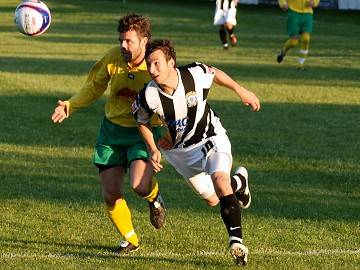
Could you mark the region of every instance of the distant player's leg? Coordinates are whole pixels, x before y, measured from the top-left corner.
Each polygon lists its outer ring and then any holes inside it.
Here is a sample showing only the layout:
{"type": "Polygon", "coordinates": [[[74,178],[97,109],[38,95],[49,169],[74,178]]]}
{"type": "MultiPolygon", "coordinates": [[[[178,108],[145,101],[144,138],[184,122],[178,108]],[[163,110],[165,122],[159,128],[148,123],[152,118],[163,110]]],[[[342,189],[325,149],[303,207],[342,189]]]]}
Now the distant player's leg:
{"type": "Polygon", "coordinates": [[[224,49],[227,49],[228,47],[226,32],[225,25],[224,27],[225,22],[224,11],[221,5],[221,1],[217,1],[216,4],[216,8],[214,17],[214,21],[213,23],[214,25],[219,27],[219,32],[218,32],[220,40],[222,44],[224,49]]]}
{"type": "Polygon", "coordinates": [[[237,42],[237,38],[234,32],[235,31],[235,27],[237,23],[236,16],[237,10],[235,6],[234,1],[231,2],[231,6],[225,13],[225,22],[226,20],[225,26],[227,31],[229,35],[230,41],[232,46],[236,46],[237,42]]]}
{"type": "Polygon", "coordinates": [[[304,70],[304,67],[305,61],[309,51],[310,37],[310,33],[304,33],[301,35],[300,42],[300,46],[298,62],[298,69],[303,70],[304,70]]]}
{"type": "Polygon", "coordinates": [[[221,25],[219,28],[219,37],[223,46],[224,49],[228,49],[229,46],[227,40],[226,30],[224,25],[221,25]]]}
{"type": "Polygon", "coordinates": [[[287,32],[289,37],[284,44],[281,50],[277,56],[277,62],[280,63],[283,61],[287,53],[291,48],[295,47],[298,43],[298,38],[300,30],[299,21],[299,14],[289,10],[288,13],[287,28],[287,32]]]}
{"type": "Polygon", "coordinates": [[[310,39],[312,30],[313,22],[313,18],[312,14],[303,14],[302,19],[302,27],[301,31],[302,33],[300,39],[300,46],[298,64],[298,69],[303,70],[304,70],[304,64],[307,56],[309,52],[310,39]]]}
{"type": "Polygon", "coordinates": [[[104,200],[107,206],[107,211],[110,219],[113,223],[117,229],[120,234],[124,237],[126,241],[121,242],[118,248],[114,250],[115,253],[119,253],[128,252],[136,250],[139,246],[139,242],[132,223],[130,211],[125,200],[121,195],[122,185],[125,173],[125,168],[118,166],[115,167],[100,169],[100,178],[102,183],[104,200]]]}

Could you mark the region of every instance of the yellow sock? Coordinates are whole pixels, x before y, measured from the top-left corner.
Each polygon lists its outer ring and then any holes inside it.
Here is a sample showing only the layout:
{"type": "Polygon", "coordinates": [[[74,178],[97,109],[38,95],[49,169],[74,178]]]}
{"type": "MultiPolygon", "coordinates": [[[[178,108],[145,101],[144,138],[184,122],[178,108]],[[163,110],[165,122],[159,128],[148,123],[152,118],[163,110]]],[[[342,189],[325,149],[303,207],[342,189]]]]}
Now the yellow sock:
{"type": "Polygon", "coordinates": [[[307,56],[309,51],[310,37],[310,33],[303,33],[301,36],[300,44],[299,57],[298,61],[301,68],[302,67],[303,67],[307,56]]]}
{"type": "Polygon", "coordinates": [[[121,235],[129,242],[136,246],[140,245],[139,244],[138,238],[136,233],[135,233],[131,219],[131,214],[126,202],[124,199],[121,199],[117,200],[114,207],[108,207],[108,213],[109,217],[121,235]]]}
{"type": "Polygon", "coordinates": [[[157,182],[155,178],[153,178],[152,185],[152,190],[148,196],[144,197],[147,201],[152,202],[155,200],[159,192],[158,182],[157,182]]]}
{"type": "Polygon", "coordinates": [[[282,52],[284,52],[286,54],[288,50],[294,47],[298,44],[298,39],[290,38],[285,42],[283,49],[282,48],[282,52]]]}

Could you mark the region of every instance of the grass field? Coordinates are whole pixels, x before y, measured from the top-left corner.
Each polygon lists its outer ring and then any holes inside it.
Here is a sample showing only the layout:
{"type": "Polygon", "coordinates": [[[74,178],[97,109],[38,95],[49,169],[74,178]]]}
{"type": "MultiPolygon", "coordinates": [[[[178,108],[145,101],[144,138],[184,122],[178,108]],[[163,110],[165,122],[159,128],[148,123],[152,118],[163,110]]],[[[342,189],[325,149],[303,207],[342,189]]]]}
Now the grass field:
{"type": "Polygon", "coordinates": [[[108,49],[117,44],[116,24],[119,16],[131,11],[149,15],[153,23],[153,37],[172,39],[177,49],[179,65],[197,60],[221,68],[257,94],[262,102],[262,112],[252,113],[237,100],[235,95],[221,88],[213,87],[209,103],[222,118],[233,144],[234,164],[243,164],[249,170],[253,199],[252,206],[243,212],[244,240],[250,251],[248,269],[360,269],[360,57],[359,12],[317,10],[307,71],[296,71],[296,52],[292,51],[281,65],[275,62],[276,55],[285,40],[285,15],[277,7],[239,6],[238,46],[224,52],[218,41],[217,30],[212,24],[213,2],[202,1],[194,5],[180,1],[98,1],[82,0],[46,1],[53,14],[53,22],[47,33],[37,38],[30,38],[18,33],[13,23],[13,11],[19,1],[0,1],[0,128],[0,269],[188,269],[235,269],[227,247],[227,235],[217,208],[209,208],[193,194],[174,169],[168,166],[158,176],[168,209],[168,217],[166,227],[157,231],[149,224],[147,204],[135,195],[127,186],[126,195],[142,245],[138,252],[124,257],[113,256],[110,251],[119,239],[104,210],[97,172],[90,161],[99,123],[103,116],[103,99],[77,113],[60,125],[51,124],[50,117],[58,99],[65,99],[79,90],[91,65],[108,49]]]}

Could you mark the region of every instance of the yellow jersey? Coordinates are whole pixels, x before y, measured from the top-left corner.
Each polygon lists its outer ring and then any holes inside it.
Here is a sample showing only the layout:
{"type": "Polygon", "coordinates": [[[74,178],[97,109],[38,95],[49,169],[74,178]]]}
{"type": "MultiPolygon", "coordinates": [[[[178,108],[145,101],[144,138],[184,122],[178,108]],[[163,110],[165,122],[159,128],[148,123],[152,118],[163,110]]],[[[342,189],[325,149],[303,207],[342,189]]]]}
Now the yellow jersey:
{"type": "MultiPolygon", "coordinates": [[[[107,119],[116,124],[125,127],[137,127],[137,122],[134,118],[131,112],[131,105],[135,99],[138,93],[150,80],[150,75],[148,74],[145,60],[138,66],[133,67],[123,59],[119,45],[109,50],[92,68],[89,73],[85,83],[79,92],[66,101],[68,114],[69,115],[76,110],[87,106],[102,96],[108,88],[109,92],[105,106],[105,115],[107,119]]],[[[160,120],[157,117],[151,120],[153,125],[161,124],[160,120]]]]}
{"type": "MultiPolygon", "coordinates": [[[[288,8],[296,12],[301,13],[313,13],[313,7],[310,6],[309,0],[278,0],[279,6],[282,8],[286,3],[288,6],[288,8]]],[[[314,0],[314,7],[316,7],[319,5],[320,1],[321,0],[314,0]]]]}

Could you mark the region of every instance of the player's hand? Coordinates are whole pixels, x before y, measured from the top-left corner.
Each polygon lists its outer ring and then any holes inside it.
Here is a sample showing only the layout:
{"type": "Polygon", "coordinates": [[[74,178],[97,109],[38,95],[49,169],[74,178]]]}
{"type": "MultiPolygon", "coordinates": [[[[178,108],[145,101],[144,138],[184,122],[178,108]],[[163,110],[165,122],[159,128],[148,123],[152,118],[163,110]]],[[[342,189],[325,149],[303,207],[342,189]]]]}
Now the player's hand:
{"type": "Polygon", "coordinates": [[[172,148],[172,144],[173,143],[169,142],[169,140],[164,137],[161,137],[157,142],[158,147],[159,147],[165,150],[169,150],[172,148]]]}
{"type": "Polygon", "coordinates": [[[286,3],[280,8],[284,11],[287,11],[288,9],[288,4],[286,3]]]}
{"type": "Polygon", "coordinates": [[[155,151],[155,149],[151,151],[150,152],[150,156],[148,161],[149,161],[151,166],[152,166],[155,173],[160,172],[163,167],[160,162],[161,162],[161,153],[157,148],[155,151]]]}
{"type": "Polygon", "coordinates": [[[309,0],[309,4],[308,2],[309,7],[314,7],[315,3],[314,5],[314,0],[309,0]]]}
{"type": "Polygon", "coordinates": [[[66,118],[68,118],[66,102],[62,101],[63,100],[58,100],[58,106],[55,108],[54,113],[53,113],[51,118],[54,123],[60,123],[66,118]]]}
{"type": "Polygon", "coordinates": [[[243,93],[242,91],[241,98],[242,102],[247,106],[251,106],[252,110],[256,112],[260,110],[261,107],[260,102],[256,95],[253,92],[246,90],[243,93]]]}

